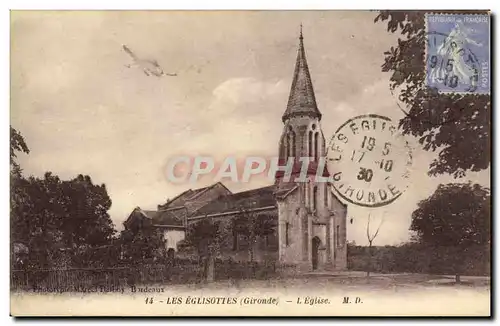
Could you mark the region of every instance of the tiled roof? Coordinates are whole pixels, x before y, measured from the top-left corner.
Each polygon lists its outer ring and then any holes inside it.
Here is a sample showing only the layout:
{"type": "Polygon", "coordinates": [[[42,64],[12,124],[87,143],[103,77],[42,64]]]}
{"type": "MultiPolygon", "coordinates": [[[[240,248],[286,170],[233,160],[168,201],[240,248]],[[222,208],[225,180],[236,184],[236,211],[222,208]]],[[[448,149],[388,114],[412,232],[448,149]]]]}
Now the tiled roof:
{"type": "Polygon", "coordinates": [[[302,32],[300,36],[300,41],[293,79],[290,93],[287,108],[282,118],[284,121],[295,115],[307,115],[321,119],[321,114],[317,107],[315,96],[304,49],[302,32]]]}
{"type": "Polygon", "coordinates": [[[152,219],[156,216],[157,212],[158,211],[144,210],[141,209],[141,211],[147,218],[152,219]]]}
{"type": "Polygon", "coordinates": [[[214,187],[221,182],[218,182],[206,187],[195,189],[190,189],[185,191],[179,195],[170,200],[165,204],[160,206],[159,208],[162,209],[177,207],[183,207],[186,202],[191,200],[205,191],[214,187]]]}
{"type": "Polygon", "coordinates": [[[185,211],[184,209],[180,209],[178,210],[174,210],[158,211],[157,214],[153,220],[153,224],[157,225],[168,226],[183,226],[183,222],[185,215],[185,211]]]}
{"type": "Polygon", "coordinates": [[[250,209],[261,208],[271,206],[276,206],[276,202],[274,194],[275,187],[274,185],[265,187],[228,195],[212,201],[198,210],[194,215],[199,216],[234,211],[242,209],[250,209]]]}
{"type": "Polygon", "coordinates": [[[186,200],[189,200],[206,190],[214,186],[215,185],[211,185],[211,186],[206,187],[193,190],[192,191],[189,196],[186,197],[186,200]]]}
{"type": "Polygon", "coordinates": [[[172,199],[168,201],[164,205],[160,205],[161,208],[164,209],[162,208],[172,207],[183,206],[187,198],[189,198],[192,194],[193,192],[194,191],[190,189],[183,192],[177,196],[172,199]]]}

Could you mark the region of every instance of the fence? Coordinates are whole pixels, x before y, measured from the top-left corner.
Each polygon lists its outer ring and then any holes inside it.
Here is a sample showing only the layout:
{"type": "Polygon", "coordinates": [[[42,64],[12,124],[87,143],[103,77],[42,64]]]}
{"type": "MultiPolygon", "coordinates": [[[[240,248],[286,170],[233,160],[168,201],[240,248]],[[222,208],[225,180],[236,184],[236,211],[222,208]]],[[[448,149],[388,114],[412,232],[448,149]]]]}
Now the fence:
{"type": "MultiPolygon", "coordinates": [[[[194,283],[202,279],[202,265],[196,260],[176,260],[164,265],[148,265],[111,268],[80,268],[33,270],[11,270],[11,290],[51,292],[70,292],[74,291],[83,292],[87,290],[96,290],[100,292],[100,288],[111,289],[131,285],[194,283]]],[[[276,271],[274,262],[259,263],[239,262],[228,260],[215,260],[215,280],[255,278],[259,279],[273,277],[276,271]]]]}
{"type": "Polygon", "coordinates": [[[176,266],[154,265],[148,265],[137,267],[124,267],[100,269],[85,269],[81,268],[38,270],[11,270],[11,290],[22,290],[52,292],[66,292],[75,291],[84,292],[88,289],[105,288],[110,289],[130,285],[141,285],[165,283],[184,283],[196,280],[198,273],[198,266],[191,264],[185,264],[176,266]]]}
{"type": "Polygon", "coordinates": [[[276,261],[250,262],[246,261],[222,260],[215,260],[215,279],[219,280],[226,279],[267,279],[275,277],[277,274],[276,265],[276,261]]]}

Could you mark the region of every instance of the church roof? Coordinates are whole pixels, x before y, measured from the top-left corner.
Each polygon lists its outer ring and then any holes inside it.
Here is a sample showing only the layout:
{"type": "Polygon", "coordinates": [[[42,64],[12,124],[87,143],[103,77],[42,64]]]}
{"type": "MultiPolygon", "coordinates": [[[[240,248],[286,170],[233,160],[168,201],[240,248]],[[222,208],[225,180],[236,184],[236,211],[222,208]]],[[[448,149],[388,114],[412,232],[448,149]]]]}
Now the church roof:
{"type": "Polygon", "coordinates": [[[201,188],[195,189],[190,189],[183,192],[177,196],[172,199],[167,201],[168,202],[162,205],[159,205],[159,209],[164,209],[178,207],[183,207],[185,204],[187,202],[194,199],[198,196],[219,184],[220,184],[225,188],[227,189],[220,181],[209,186],[201,188]]]}
{"type": "Polygon", "coordinates": [[[321,119],[321,114],[317,106],[312,83],[307,63],[303,41],[302,31],[301,29],[299,46],[293,79],[290,93],[286,111],[283,115],[282,120],[284,121],[293,116],[300,115],[307,115],[321,119]]]}
{"type": "Polygon", "coordinates": [[[194,215],[198,216],[205,215],[216,214],[235,211],[246,209],[244,210],[268,207],[277,205],[274,195],[275,187],[274,185],[237,193],[236,193],[221,197],[218,199],[211,202],[197,210],[194,215]]]}
{"type": "Polygon", "coordinates": [[[176,210],[158,211],[153,219],[153,223],[156,225],[169,226],[183,226],[183,220],[185,216],[186,211],[183,209],[179,209],[181,210],[176,210]]]}
{"type": "Polygon", "coordinates": [[[142,213],[149,219],[153,219],[156,215],[157,212],[155,211],[148,210],[144,210],[139,208],[141,212],[142,213]]]}

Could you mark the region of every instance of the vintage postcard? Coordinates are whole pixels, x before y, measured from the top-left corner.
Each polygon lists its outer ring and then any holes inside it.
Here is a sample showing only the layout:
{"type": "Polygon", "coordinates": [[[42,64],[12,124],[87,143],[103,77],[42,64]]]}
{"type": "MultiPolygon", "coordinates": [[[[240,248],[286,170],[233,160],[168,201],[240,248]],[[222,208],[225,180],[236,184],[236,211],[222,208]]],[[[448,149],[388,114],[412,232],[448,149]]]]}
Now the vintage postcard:
{"type": "Polygon", "coordinates": [[[11,11],[10,244],[10,312],[16,316],[490,316],[491,242],[491,80],[490,11],[315,11],[11,11]]]}

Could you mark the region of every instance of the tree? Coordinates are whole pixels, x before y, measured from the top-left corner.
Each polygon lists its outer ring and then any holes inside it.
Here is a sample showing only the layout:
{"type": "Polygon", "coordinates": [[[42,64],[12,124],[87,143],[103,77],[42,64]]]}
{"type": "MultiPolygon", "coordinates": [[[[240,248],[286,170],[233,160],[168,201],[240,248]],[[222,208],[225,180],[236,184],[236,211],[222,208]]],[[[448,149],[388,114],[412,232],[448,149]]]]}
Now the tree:
{"type": "Polygon", "coordinates": [[[94,184],[89,176],[79,175],[74,179],[66,181],[47,171],[42,179],[32,176],[27,178],[23,177],[21,168],[16,161],[17,153],[22,152],[28,154],[29,150],[22,136],[18,131],[11,127],[10,132],[11,199],[11,243],[21,244],[28,249],[28,261],[31,267],[39,267],[48,268],[57,265],[63,254],[69,258],[71,264],[82,265],[86,266],[96,258],[84,253],[94,248],[111,244],[115,231],[113,223],[107,211],[111,206],[111,201],[104,184],[100,185],[94,184]]]}
{"type": "MultiPolygon", "coordinates": [[[[11,252],[13,255],[11,262],[15,264],[19,260],[16,256],[17,248],[21,247],[26,249],[23,250],[25,256],[29,253],[29,249],[26,244],[20,243],[13,232],[16,224],[20,218],[18,214],[19,210],[19,207],[29,200],[24,187],[25,181],[22,177],[22,171],[18,163],[16,162],[17,154],[21,152],[29,155],[29,149],[22,135],[14,128],[10,127],[10,196],[10,209],[11,217],[10,221],[11,241],[11,252]]],[[[24,258],[23,263],[26,261],[24,258]]]]}
{"type": "Polygon", "coordinates": [[[163,234],[153,227],[146,225],[138,229],[125,229],[120,234],[119,243],[122,247],[123,261],[128,264],[133,265],[141,265],[147,262],[156,261],[161,261],[165,256],[165,240],[163,234]]]}
{"type": "Polygon", "coordinates": [[[212,221],[210,218],[203,218],[201,221],[188,225],[186,237],[184,245],[194,247],[198,254],[201,264],[202,272],[202,276],[205,281],[214,281],[215,260],[215,256],[219,251],[219,245],[222,239],[220,238],[224,235],[220,232],[219,225],[220,223],[212,221]]]}
{"type": "Polygon", "coordinates": [[[248,251],[250,264],[254,262],[254,256],[255,244],[257,240],[257,237],[266,237],[274,233],[274,225],[272,221],[267,215],[255,214],[244,209],[241,209],[241,213],[239,215],[234,221],[233,227],[234,227],[236,234],[243,235],[248,243],[248,251]]]}
{"type": "Polygon", "coordinates": [[[17,130],[10,126],[10,159],[11,175],[21,176],[21,169],[19,165],[16,161],[17,153],[22,152],[29,155],[29,149],[22,135],[17,130]]]}
{"type": "Polygon", "coordinates": [[[370,233],[370,228],[371,214],[369,214],[368,217],[366,232],[368,243],[369,243],[368,250],[369,255],[367,273],[367,277],[370,277],[370,273],[372,269],[373,253],[373,242],[378,235],[381,227],[384,221],[384,219],[383,218],[373,234],[370,233]]]}
{"type": "Polygon", "coordinates": [[[64,234],[64,240],[65,246],[81,251],[87,249],[111,244],[115,231],[113,223],[108,213],[112,203],[104,184],[100,185],[94,184],[89,176],[79,175],[71,180],[62,182],[61,187],[61,193],[65,207],[66,217],[62,220],[61,227],[64,234]]]}
{"type": "Polygon", "coordinates": [[[420,143],[426,151],[438,151],[438,157],[430,164],[429,175],[450,174],[456,178],[465,176],[467,171],[480,171],[488,168],[490,163],[490,131],[491,99],[490,95],[470,94],[439,94],[436,89],[425,87],[426,66],[425,49],[426,36],[424,11],[381,11],[374,21],[387,21],[387,31],[393,33],[400,31],[402,38],[398,38],[398,45],[385,52],[385,61],[382,66],[382,72],[392,72],[390,90],[398,93],[398,98],[407,108],[399,108],[405,113],[405,117],[399,121],[404,134],[410,134],[418,138],[420,143]]]}
{"type": "Polygon", "coordinates": [[[104,185],[94,185],[89,176],[80,175],[73,180],[65,181],[47,171],[43,178],[37,178],[32,176],[28,178],[18,178],[16,185],[17,192],[23,194],[23,200],[15,200],[11,208],[11,226],[12,242],[24,243],[30,250],[30,262],[36,267],[48,268],[56,265],[63,251],[68,255],[71,264],[79,266],[88,266],[95,258],[85,254],[86,251],[96,247],[111,244],[115,230],[108,212],[111,202],[104,185]]]}
{"type": "Polygon", "coordinates": [[[48,268],[57,264],[57,260],[61,258],[62,252],[60,251],[64,246],[62,242],[62,231],[60,226],[65,215],[60,189],[61,181],[57,176],[47,173],[43,180],[31,176],[27,179],[20,177],[18,178],[15,186],[18,192],[23,194],[23,200],[17,200],[11,207],[11,243],[22,243],[26,245],[29,251],[28,260],[30,267],[48,268]]]}
{"type": "Polygon", "coordinates": [[[467,251],[475,246],[489,246],[490,242],[490,190],[477,184],[466,183],[466,184],[440,184],[432,196],[418,203],[418,209],[413,212],[410,230],[415,231],[420,243],[430,246],[437,250],[441,248],[449,248],[448,255],[453,255],[451,262],[455,271],[456,283],[460,282],[460,274],[465,261],[467,251]]]}

